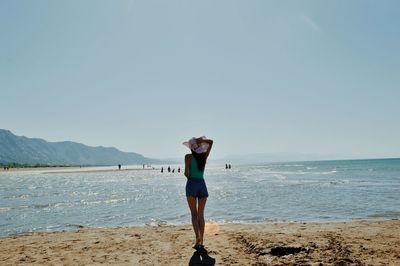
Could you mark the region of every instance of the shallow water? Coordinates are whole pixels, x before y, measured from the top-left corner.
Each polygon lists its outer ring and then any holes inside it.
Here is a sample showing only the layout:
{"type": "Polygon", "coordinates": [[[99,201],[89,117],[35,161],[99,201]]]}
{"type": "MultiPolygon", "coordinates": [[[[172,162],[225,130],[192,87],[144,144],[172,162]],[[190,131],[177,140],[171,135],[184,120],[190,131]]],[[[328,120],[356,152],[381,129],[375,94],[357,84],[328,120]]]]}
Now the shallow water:
{"type": "MultiPolygon", "coordinates": [[[[363,160],[275,163],[259,165],[234,165],[232,169],[226,170],[223,165],[211,165],[207,167],[205,176],[210,196],[206,208],[206,219],[221,223],[239,222],[244,223],[279,221],[329,221],[359,219],[400,219],[400,159],[387,159],[385,160],[363,160]]],[[[185,197],[185,189],[186,177],[181,173],[161,173],[157,170],[97,172],[63,172],[45,170],[28,172],[0,172],[0,235],[8,235],[18,233],[36,231],[57,231],[67,229],[74,229],[80,226],[105,227],[151,224],[190,224],[190,216],[185,197]]]]}

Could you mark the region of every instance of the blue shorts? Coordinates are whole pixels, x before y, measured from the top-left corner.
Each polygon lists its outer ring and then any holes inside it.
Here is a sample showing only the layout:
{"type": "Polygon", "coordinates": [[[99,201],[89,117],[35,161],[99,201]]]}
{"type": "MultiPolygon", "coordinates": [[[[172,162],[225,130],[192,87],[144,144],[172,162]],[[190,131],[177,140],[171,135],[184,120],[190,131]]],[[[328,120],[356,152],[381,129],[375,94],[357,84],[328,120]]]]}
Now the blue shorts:
{"type": "Polygon", "coordinates": [[[186,185],[186,197],[192,196],[193,197],[199,198],[208,197],[208,192],[205,181],[202,179],[188,178],[186,185]]]}

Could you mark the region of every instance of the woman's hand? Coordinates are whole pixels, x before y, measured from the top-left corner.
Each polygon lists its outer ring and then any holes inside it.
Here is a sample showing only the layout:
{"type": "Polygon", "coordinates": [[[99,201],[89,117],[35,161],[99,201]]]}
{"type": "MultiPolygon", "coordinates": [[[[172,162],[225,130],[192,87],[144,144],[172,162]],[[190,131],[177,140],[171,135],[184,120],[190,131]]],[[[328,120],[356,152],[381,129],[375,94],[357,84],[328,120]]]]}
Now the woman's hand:
{"type": "Polygon", "coordinates": [[[206,143],[211,144],[213,141],[210,139],[203,139],[203,137],[198,137],[200,138],[196,138],[196,143],[199,145],[201,145],[201,143],[206,143]]]}
{"type": "Polygon", "coordinates": [[[201,138],[197,138],[195,139],[197,147],[199,147],[201,144],[202,143],[202,139],[201,138]]]}

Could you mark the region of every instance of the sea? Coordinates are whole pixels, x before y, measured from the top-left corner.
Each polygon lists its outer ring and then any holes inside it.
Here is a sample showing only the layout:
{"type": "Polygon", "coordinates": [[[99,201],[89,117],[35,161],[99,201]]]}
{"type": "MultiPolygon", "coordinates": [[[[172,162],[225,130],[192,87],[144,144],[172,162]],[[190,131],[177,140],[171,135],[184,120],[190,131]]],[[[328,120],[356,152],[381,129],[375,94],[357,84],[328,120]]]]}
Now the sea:
{"type": "MultiPolygon", "coordinates": [[[[251,223],[300,222],[321,222],[361,220],[387,220],[400,218],[400,159],[376,159],[372,160],[350,160],[271,163],[248,165],[232,165],[232,169],[225,169],[225,164],[211,164],[206,167],[205,178],[209,193],[205,213],[206,220],[210,223],[251,223]]],[[[73,169],[47,169],[31,171],[0,171],[0,237],[30,232],[72,230],[84,227],[121,227],[137,225],[165,225],[190,224],[191,218],[185,195],[186,178],[183,174],[183,165],[171,165],[175,173],[160,172],[162,166],[165,170],[168,165],[154,165],[142,171],[142,166],[123,166],[121,171],[116,170],[117,167],[104,167],[73,169]],[[125,170],[132,167],[138,170],[125,170]],[[182,172],[176,172],[179,166],[182,172]]]]}

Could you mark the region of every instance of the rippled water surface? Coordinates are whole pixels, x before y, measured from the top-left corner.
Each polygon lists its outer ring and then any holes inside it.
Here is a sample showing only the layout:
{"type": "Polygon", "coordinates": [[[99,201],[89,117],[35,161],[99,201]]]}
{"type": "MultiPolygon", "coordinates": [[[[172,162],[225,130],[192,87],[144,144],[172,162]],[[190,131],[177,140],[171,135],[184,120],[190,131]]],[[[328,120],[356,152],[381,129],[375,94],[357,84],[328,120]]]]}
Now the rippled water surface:
{"type": "MultiPolygon", "coordinates": [[[[206,219],[221,223],[228,222],[301,221],[325,221],[359,219],[396,219],[400,218],[400,159],[380,160],[332,161],[315,162],[277,163],[254,165],[233,166],[232,170],[225,170],[223,165],[207,165],[206,180],[210,196],[206,208],[206,219]]],[[[144,224],[172,224],[191,223],[185,196],[186,177],[181,173],[161,173],[157,170],[74,172],[69,173],[49,170],[25,172],[0,172],[0,235],[5,235],[33,231],[52,231],[77,228],[78,226],[111,227],[144,224]]]]}

